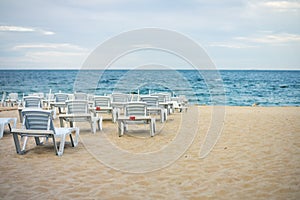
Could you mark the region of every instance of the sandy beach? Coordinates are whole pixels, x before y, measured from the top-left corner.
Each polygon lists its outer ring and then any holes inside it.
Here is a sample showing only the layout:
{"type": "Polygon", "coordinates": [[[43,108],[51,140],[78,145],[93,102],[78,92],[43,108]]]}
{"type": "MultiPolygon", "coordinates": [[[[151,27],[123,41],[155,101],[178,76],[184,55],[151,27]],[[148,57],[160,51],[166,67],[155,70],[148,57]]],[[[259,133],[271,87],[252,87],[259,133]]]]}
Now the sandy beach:
{"type": "MultiPolygon", "coordinates": [[[[300,199],[300,107],[226,107],[223,130],[218,142],[208,156],[203,159],[199,159],[199,152],[211,123],[212,115],[212,106],[199,106],[198,126],[191,121],[190,124],[180,124],[186,114],[176,113],[170,115],[168,120],[164,125],[157,121],[158,134],[151,138],[146,126],[129,129],[129,134],[118,138],[117,125],[108,120],[103,122],[103,132],[99,131],[95,134],[90,133],[89,124],[77,124],[80,128],[80,143],[75,149],[66,144],[63,156],[59,157],[54,154],[53,146],[49,145],[36,147],[31,138],[25,155],[18,155],[15,150],[13,139],[6,126],[4,136],[0,141],[0,199],[300,199]],[[105,139],[118,148],[128,152],[137,153],[144,153],[156,151],[166,146],[176,138],[177,130],[183,125],[194,128],[197,133],[191,145],[181,156],[168,166],[150,172],[138,173],[128,172],[112,168],[100,160],[97,154],[103,151],[98,142],[105,139]]],[[[0,117],[19,117],[16,110],[0,111],[0,117]]],[[[116,157],[109,153],[111,160],[117,162],[116,157]]],[[[59,125],[58,118],[54,122],[59,125]]],[[[18,120],[18,127],[22,126],[18,120]]]]}

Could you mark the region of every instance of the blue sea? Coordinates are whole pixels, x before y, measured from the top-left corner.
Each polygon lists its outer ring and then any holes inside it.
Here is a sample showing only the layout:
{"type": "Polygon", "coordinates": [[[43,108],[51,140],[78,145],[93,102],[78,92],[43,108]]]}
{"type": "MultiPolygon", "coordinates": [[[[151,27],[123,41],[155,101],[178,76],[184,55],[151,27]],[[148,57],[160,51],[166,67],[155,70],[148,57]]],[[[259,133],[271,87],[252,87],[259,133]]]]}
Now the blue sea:
{"type": "Polygon", "coordinates": [[[135,93],[146,94],[158,92],[171,92],[173,96],[185,95],[188,99],[190,104],[213,105],[248,106],[255,104],[262,106],[300,106],[300,71],[272,71],[250,70],[232,70],[210,71],[184,70],[111,70],[102,71],[93,70],[89,71],[77,70],[0,70],[0,98],[4,92],[9,93],[14,92],[18,92],[20,100],[23,95],[39,92],[48,93],[51,88],[52,93],[61,92],[71,93],[76,92],[84,92],[97,95],[106,95],[114,92],[135,93]]]}

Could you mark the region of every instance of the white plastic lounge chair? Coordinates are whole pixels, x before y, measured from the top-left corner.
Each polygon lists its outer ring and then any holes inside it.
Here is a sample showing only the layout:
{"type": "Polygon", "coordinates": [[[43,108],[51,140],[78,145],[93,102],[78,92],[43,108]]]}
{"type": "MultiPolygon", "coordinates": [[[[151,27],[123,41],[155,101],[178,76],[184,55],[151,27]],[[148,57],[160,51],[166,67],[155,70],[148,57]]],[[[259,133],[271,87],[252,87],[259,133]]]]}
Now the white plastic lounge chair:
{"type": "Polygon", "coordinates": [[[94,99],[94,103],[92,109],[91,107],[92,112],[96,114],[101,113],[111,113],[112,115],[112,122],[116,123],[117,116],[118,114],[116,109],[113,109],[112,105],[111,107],[111,98],[108,96],[95,96],[94,99]]]}
{"type": "Polygon", "coordinates": [[[92,101],[93,103],[94,99],[94,96],[96,95],[92,94],[87,94],[87,99],[88,101],[92,101]]]}
{"type": "Polygon", "coordinates": [[[111,94],[111,106],[112,106],[114,111],[113,112],[117,113],[116,119],[117,119],[120,113],[123,112],[125,106],[129,101],[130,103],[131,97],[132,96],[128,94],[118,93],[115,93],[111,94]]]}
{"type": "Polygon", "coordinates": [[[42,100],[44,97],[44,93],[42,92],[37,92],[39,93],[34,93],[27,95],[30,96],[36,96],[41,98],[42,100]]]}
{"type": "Polygon", "coordinates": [[[179,95],[178,99],[179,97],[179,102],[184,106],[188,106],[188,100],[185,95],[179,95]]]}
{"type": "Polygon", "coordinates": [[[99,106],[103,108],[112,108],[111,105],[111,98],[108,96],[95,96],[94,99],[94,106],[99,106]]]}
{"type": "Polygon", "coordinates": [[[22,111],[28,109],[30,110],[35,109],[42,109],[42,105],[41,98],[37,96],[27,96],[23,98],[23,105],[22,107],[18,107],[18,110],[21,123],[23,122],[22,111]]]}
{"type": "Polygon", "coordinates": [[[93,101],[94,95],[85,93],[74,93],[72,96],[74,97],[71,99],[69,97],[69,100],[86,100],[88,101],[90,107],[92,107],[94,102],[93,101]]]}
{"type": "Polygon", "coordinates": [[[42,98],[38,96],[27,96],[23,98],[24,108],[42,108],[42,101],[41,103],[42,98]]]}
{"type": "Polygon", "coordinates": [[[6,96],[6,92],[3,92],[1,101],[1,105],[2,107],[6,106],[6,101],[5,103],[6,96]]]}
{"type": "Polygon", "coordinates": [[[45,99],[41,100],[43,101],[43,105],[44,105],[46,109],[50,110],[51,108],[51,103],[54,103],[55,101],[55,95],[52,93],[47,93],[45,99]]]}
{"type": "Polygon", "coordinates": [[[11,93],[7,96],[6,103],[6,104],[11,106],[18,105],[19,102],[18,97],[18,93],[11,93]]]}
{"type": "Polygon", "coordinates": [[[23,116],[24,116],[23,125],[21,129],[12,129],[13,138],[15,143],[16,151],[19,154],[24,154],[28,137],[34,137],[35,139],[36,145],[43,145],[40,141],[40,137],[52,138],[56,155],[61,156],[63,155],[66,137],[68,134],[69,136],[72,147],[77,146],[79,137],[79,128],[55,128],[53,122],[53,111],[43,110],[27,110],[22,112],[23,116]],[[25,137],[25,141],[24,141],[22,150],[20,147],[20,143],[19,136],[25,137]],[[56,140],[58,138],[60,138],[60,143],[58,149],[58,144],[56,140]],[[72,135],[75,131],[75,139],[74,141],[72,135]]]}
{"type": "Polygon", "coordinates": [[[88,96],[86,93],[74,93],[73,96],[74,96],[74,100],[87,100],[88,96]]]}
{"type": "Polygon", "coordinates": [[[130,101],[131,95],[129,94],[117,93],[113,93],[111,94],[112,100],[112,102],[126,102],[130,101]]]}
{"type": "Polygon", "coordinates": [[[92,116],[94,115],[90,112],[89,107],[88,101],[78,100],[73,100],[71,101],[67,101],[66,104],[67,111],[66,114],[61,114],[59,115],[60,123],[61,127],[64,127],[64,121],[65,121],[70,123],[70,127],[73,127],[73,123],[76,122],[89,122],[91,125],[91,129],[92,133],[96,133],[96,125],[98,122],[98,126],[99,130],[102,130],[102,116],[98,117],[92,116]]]}
{"type": "Polygon", "coordinates": [[[50,103],[51,107],[52,110],[54,106],[55,109],[57,106],[59,113],[62,113],[62,108],[65,108],[66,106],[66,101],[69,100],[69,94],[65,93],[55,93],[55,101],[50,103]]]}
{"type": "Polygon", "coordinates": [[[173,103],[171,101],[171,95],[168,93],[153,93],[155,94],[151,94],[151,96],[157,96],[159,99],[159,105],[165,108],[166,110],[167,108],[167,112],[168,114],[172,114],[173,110],[172,105],[173,107],[173,103]]]}
{"type": "Polygon", "coordinates": [[[126,104],[130,101],[131,97],[131,95],[127,94],[117,93],[113,93],[111,96],[112,103],[111,101],[112,108],[113,107],[119,108],[123,108],[125,104],[126,104]]]}
{"type": "Polygon", "coordinates": [[[69,98],[69,94],[67,93],[55,93],[55,101],[58,102],[66,102],[69,98]]]}
{"type": "MultiPolygon", "coordinates": [[[[38,93],[34,93],[27,95],[30,96],[36,96],[40,98],[41,102],[41,107],[45,106],[44,105],[44,102],[46,102],[45,95],[43,92],[36,92],[38,93]]],[[[47,97],[47,94],[46,95],[47,97]]]]}
{"type": "Polygon", "coordinates": [[[9,125],[8,126],[11,132],[11,129],[16,127],[17,118],[0,118],[0,140],[3,136],[5,125],[9,125]],[[11,124],[13,121],[13,126],[11,126],[10,122],[11,124]]]}
{"type": "Polygon", "coordinates": [[[152,116],[147,116],[147,106],[145,102],[128,102],[130,103],[126,104],[125,109],[124,116],[119,116],[118,120],[117,118],[118,123],[118,127],[119,137],[121,137],[128,129],[128,124],[137,123],[148,123],[150,126],[150,135],[151,137],[154,136],[155,132],[156,125],[155,124],[155,118],[150,117],[152,116]]]}
{"type": "Polygon", "coordinates": [[[180,111],[178,112],[187,111],[188,107],[187,108],[186,101],[187,101],[185,97],[183,96],[179,97],[171,97],[171,101],[173,105],[173,109],[176,110],[180,111]]]}
{"type": "Polygon", "coordinates": [[[141,96],[140,98],[142,102],[146,102],[147,106],[147,114],[149,115],[154,114],[158,114],[160,115],[160,119],[162,123],[167,120],[167,110],[164,108],[159,106],[159,97],[155,96],[141,96]]]}

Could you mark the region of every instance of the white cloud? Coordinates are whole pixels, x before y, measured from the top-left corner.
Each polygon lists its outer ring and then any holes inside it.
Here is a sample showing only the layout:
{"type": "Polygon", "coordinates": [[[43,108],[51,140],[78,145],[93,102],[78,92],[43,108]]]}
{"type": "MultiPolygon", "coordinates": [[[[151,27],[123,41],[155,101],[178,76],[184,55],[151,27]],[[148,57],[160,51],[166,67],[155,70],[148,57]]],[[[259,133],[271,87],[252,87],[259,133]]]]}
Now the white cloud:
{"type": "Polygon", "coordinates": [[[32,32],[36,31],[32,28],[27,27],[13,26],[0,26],[0,31],[6,31],[10,32],[8,31],[15,32],[32,32]]]}
{"type": "Polygon", "coordinates": [[[51,31],[39,30],[42,34],[47,35],[54,35],[55,33],[51,31]]]}
{"type": "Polygon", "coordinates": [[[300,8],[300,2],[298,1],[248,1],[248,9],[250,10],[247,10],[251,16],[251,12],[255,12],[253,13],[260,12],[266,14],[266,12],[274,12],[292,14],[292,13],[296,14],[299,12],[300,8]]]}
{"type": "Polygon", "coordinates": [[[72,52],[56,51],[46,51],[42,52],[30,52],[26,54],[26,57],[35,58],[33,59],[42,60],[47,57],[53,59],[58,57],[67,58],[65,57],[81,56],[84,54],[80,52],[72,52]]]}
{"type": "Polygon", "coordinates": [[[119,4],[123,4],[136,3],[140,1],[136,0],[128,0],[124,1],[114,0],[90,0],[80,1],[82,0],[77,1],[71,0],[67,0],[69,1],[66,1],[68,5],[85,6],[85,7],[96,6],[110,5],[119,4]]]}
{"type": "Polygon", "coordinates": [[[259,46],[254,45],[250,45],[239,43],[235,43],[231,42],[233,43],[213,43],[208,45],[211,47],[221,47],[225,48],[240,49],[251,48],[255,48],[259,46]]]}
{"type": "Polygon", "coordinates": [[[37,44],[27,44],[17,45],[13,47],[13,50],[30,49],[52,49],[67,50],[84,51],[88,51],[88,49],[80,47],[79,46],[67,43],[41,43],[37,44]]]}
{"type": "Polygon", "coordinates": [[[0,56],[0,60],[2,65],[6,67],[9,66],[15,66],[17,69],[19,64],[15,63],[22,63],[22,67],[29,68],[67,68],[65,67],[74,68],[80,68],[82,64],[87,57],[90,52],[89,49],[72,44],[68,43],[34,43],[32,44],[22,44],[16,45],[9,50],[16,56],[10,57],[6,57],[0,56]]]}
{"type": "Polygon", "coordinates": [[[77,52],[52,51],[39,51],[37,52],[25,52],[24,55],[20,55],[12,57],[12,56],[7,57],[3,56],[0,56],[0,61],[1,65],[0,66],[1,68],[16,69],[22,68],[29,69],[67,69],[65,68],[74,69],[79,69],[84,61],[87,57],[89,53],[77,52]]]}
{"type": "Polygon", "coordinates": [[[234,38],[241,41],[257,43],[272,44],[279,44],[292,43],[290,42],[296,43],[300,42],[300,35],[298,34],[281,33],[279,34],[271,34],[255,36],[243,37],[236,37],[234,38]]]}
{"type": "Polygon", "coordinates": [[[15,26],[9,26],[4,25],[0,26],[0,31],[5,32],[36,32],[40,33],[44,35],[51,35],[55,34],[55,33],[51,31],[47,31],[40,28],[29,27],[15,26]]]}
{"type": "Polygon", "coordinates": [[[272,45],[283,45],[300,44],[300,35],[298,34],[282,33],[277,33],[275,34],[271,31],[257,31],[259,32],[255,35],[249,36],[241,36],[232,38],[233,40],[229,42],[217,42],[211,43],[207,46],[214,47],[218,47],[236,49],[257,48],[259,48],[263,46],[260,44],[267,45],[265,44],[272,45]]]}
{"type": "Polygon", "coordinates": [[[268,1],[266,2],[261,2],[260,4],[265,7],[273,9],[280,11],[285,11],[294,10],[292,11],[299,10],[300,8],[300,2],[294,1],[268,1]]]}

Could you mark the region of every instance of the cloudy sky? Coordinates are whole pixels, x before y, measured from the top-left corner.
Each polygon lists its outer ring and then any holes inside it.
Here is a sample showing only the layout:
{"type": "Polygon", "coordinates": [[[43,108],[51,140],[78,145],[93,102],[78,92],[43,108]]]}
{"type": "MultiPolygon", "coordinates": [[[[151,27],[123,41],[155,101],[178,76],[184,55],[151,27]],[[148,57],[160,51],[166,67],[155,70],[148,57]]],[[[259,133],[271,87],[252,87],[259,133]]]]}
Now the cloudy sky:
{"type": "MultiPolygon", "coordinates": [[[[148,27],[172,30],[184,35],[193,40],[203,47],[218,69],[295,69],[300,70],[300,0],[287,1],[263,0],[189,0],[185,1],[135,0],[67,0],[63,1],[57,0],[28,0],[24,1],[14,0],[0,0],[0,69],[27,69],[31,68],[48,69],[80,69],[90,53],[102,43],[126,31],[148,27]]],[[[114,65],[123,67],[127,67],[150,63],[152,58],[155,63],[171,65],[185,68],[185,64],[173,55],[166,55],[166,53],[146,51],[133,53],[117,61],[114,65]]]]}

